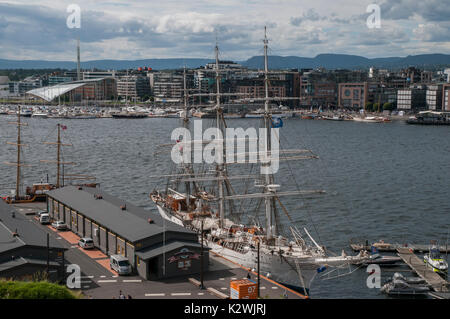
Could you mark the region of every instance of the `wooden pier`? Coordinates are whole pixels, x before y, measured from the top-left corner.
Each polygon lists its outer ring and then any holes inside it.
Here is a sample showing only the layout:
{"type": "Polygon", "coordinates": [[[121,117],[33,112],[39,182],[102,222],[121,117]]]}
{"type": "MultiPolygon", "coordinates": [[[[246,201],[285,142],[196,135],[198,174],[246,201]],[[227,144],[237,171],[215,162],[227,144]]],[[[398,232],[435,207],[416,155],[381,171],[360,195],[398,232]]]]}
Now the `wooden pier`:
{"type": "Polygon", "coordinates": [[[403,247],[404,248],[398,248],[397,251],[398,256],[402,258],[405,263],[412,269],[422,278],[428,283],[435,292],[440,292],[444,293],[449,292],[448,287],[449,283],[438,274],[433,271],[430,267],[425,264],[423,260],[422,260],[413,253],[412,249],[403,247]]]}
{"type": "MultiPolygon", "coordinates": [[[[376,247],[380,252],[396,252],[400,248],[412,249],[415,252],[429,252],[430,245],[417,244],[399,244],[397,243],[393,244],[380,242],[370,245],[359,243],[351,243],[350,246],[353,251],[358,251],[365,250],[370,251],[372,246],[376,247]]],[[[444,246],[442,245],[438,247],[441,253],[450,253],[450,246],[444,246]]]]}

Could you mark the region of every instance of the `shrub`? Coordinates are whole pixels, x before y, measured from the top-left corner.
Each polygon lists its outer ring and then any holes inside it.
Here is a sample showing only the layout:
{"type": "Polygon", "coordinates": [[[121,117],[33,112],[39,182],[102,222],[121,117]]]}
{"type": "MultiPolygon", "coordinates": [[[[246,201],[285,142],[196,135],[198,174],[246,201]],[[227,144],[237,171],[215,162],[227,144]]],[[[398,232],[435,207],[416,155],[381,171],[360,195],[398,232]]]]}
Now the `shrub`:
{"type": "Polygon", "coordinates": [[[0,299],[77,299],[78,297],[66,287],[45,281],[35,282],[12,281],[0,280],[0,299]]]}

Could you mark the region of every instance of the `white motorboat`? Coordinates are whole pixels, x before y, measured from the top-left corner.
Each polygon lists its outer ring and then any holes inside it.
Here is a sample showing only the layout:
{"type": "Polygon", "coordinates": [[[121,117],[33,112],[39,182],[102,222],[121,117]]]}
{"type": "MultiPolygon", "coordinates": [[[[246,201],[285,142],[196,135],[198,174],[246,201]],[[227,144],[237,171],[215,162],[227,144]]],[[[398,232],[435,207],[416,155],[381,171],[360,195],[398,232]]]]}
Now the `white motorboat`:
{"type": "Polygon", "coordinates": [[[428,253],[424,255],[424,261],[429,267],[433,269],[434,272],[442,274],[447,274],[448,272],[448,264],[446,260],[441,256],[440,251],[437,245],[433,245],[430,249],[429,253],[428,253]]]}

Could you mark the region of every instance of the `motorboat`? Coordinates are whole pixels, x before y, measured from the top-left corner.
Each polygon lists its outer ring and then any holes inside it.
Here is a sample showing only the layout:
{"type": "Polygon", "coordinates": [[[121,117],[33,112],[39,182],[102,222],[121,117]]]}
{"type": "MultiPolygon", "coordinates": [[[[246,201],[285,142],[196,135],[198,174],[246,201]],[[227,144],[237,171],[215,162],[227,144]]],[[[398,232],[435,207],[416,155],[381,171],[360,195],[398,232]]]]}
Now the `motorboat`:
{"type": "Polygon", "coordinates": [[[396,272],[390,281],[398,279],[403,281],[409,284],[426,284],[426,281],[423,279],[419,277],[406,277],[404,276],[400,273],[396,272]]]}
{"type": "Polygon", "coordinates": [[[385,256],[378,254],[372,254],[374,255],[370,255],[368,259],[364,261],[364,264],[369,264],[388,265],[392,265],[398,263],[396,262],[401,262],[402,259],[400,257],[392,256],[385,256]]]}
{"type": "Polygon", "coordinates": [[[43,112],[34,112],[32,115],[33,118],[47,118],[48,116],[48,114],[43,112]]]}
{"type": "Polygon", "coordinates": [[[431,290],[428,286],[424,284],[412,284],[405,281],[401,279],[393,279],[392,281],[387,283],[380,288],[380,291],[389,295],[422,295],[426,294],[431,290]]]}
{"type": "Polygon", "coordinates": [[[369,255],[367,253],[368,257],[364,262],[364,264],[366,264],[391,265],[398,263],[396,262],[401,262],[402,259],[400,257],[396,256],[381,255],[378,250],[377,247],[373,246],[371,248],[371,254],[369,255]]]}
{"type": "Polygon", "coordinates": [[[339,121],[343,121],[344,119],[344,117],[342,115],[338,116],[339,115],[335,115],[333,116],[323,116],[322,119],[326,120],[339,121]]]}
{"type": "Polygon", "coordinates": [[[433,245],[428,253],[424,255],[424,261],[427,265],[428,266],[433,269],[434,272],[442,274],[447,274],[448,270],[448,264],[446,260],[441,256],[440,251],[437,245],[433,245]]]}

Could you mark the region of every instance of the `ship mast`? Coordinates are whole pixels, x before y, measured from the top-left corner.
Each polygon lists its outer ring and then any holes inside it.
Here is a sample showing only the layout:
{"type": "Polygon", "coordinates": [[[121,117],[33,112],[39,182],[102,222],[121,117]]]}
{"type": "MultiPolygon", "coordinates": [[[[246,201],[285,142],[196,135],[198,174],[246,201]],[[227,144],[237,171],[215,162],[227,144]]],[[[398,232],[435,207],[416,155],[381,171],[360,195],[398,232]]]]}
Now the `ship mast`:
{"type": "Polygon", "coordinates": [[[17,124],[18,128],[17,145],[17,166],[16,185],[16,199],[20,199],[20,193],[19,195],[20,189],[20,164],[21,156],[20,158],[21,138],[21,108],[19,104],[18,109],[18,120],[17,124]]]}
{"type": "MultiPolygon", "coordinates": [[[[268,66],[268,48],[267,29],[265,26],[265,31],[263,43],[264,43],[264,73],[265,95],[265,102],[264,100],[265,108],[264,116],[265,132],[265,141],[264,145],[265,149],[264,152],[267,159],[269,159],[266,165],[265,178],[265,193],[270,193],[269,188],[273,183],[273,176],[270,172],[271,164],[271,156],[272,156],[269,152],[271,149],[271,117],[269,105],[269,89],[268,66]]],[[[273,207],[272,203],[274,199],[270,197],[266,197],[265,200],[266,229],[266,235],[268,240],[274,238],[275,232],[272,213],[273,207]]]]}
{"type": "Polygon", "coordinates": [[[7,144],[17,146],[17,161],[14,163],[9,162],[5,162],[6,165],[16,166],[17,167],[16,172],[16,180],[15,199],[18,200],[20,199],[20,195],[21,173],[21,167],[26,165],[21,163],[22,159],[21,158],[21,147],[26,146],[25,144],[22,144],[21,137],[21,126],[26,126],[29,124],[25,123],[21,123],[21,107],[19,104],[18,109],[18,113],[17,111],[18,118],[17,122],[9,122],[9,124],[16,124],[17,126],[17,141],[16,143],[12,142],[6,142],[7,144]]]}
{"type": "MultiPolygon", "coordinates": [[[[224,135],[222,128],[222,108],[220,104],[220,85],[219,56],[219,49],[216,41],[215,52],[215,58],[216,80],[216,86],[217,90],[216,99],[216,115],[217,134],[216,139],[222,139],[223,142],[224,135]]],[[[220,157],[218,160],[217,171],[219,176],[218,181],[219,203],[219,226],[223,228],[224,222],[224,187],[223,183],[224,179],[224,169],[223,148],[218,152],[220,157]]]]}
{"type": "Polygon", "coordinates": [[[57,142],[44,142],[44,144],[55,145],[57,145],[57,156],[56,161],[41,160],[41,162],[53,163],[57,165],[57,170],[56,183],[55,187],[57,188],[61,187],[61,164],[65,165],[66,164],[76,164],[72,162],[62,162],[61,159],[61,146],[72,146],[72,144],[66,144],[62,143],[61,138],[61,124],[57,124],[57,142]]]}
{"type": "MultiPolygon", "coordinates": [[[[183,124],[184,128],[188,130],[189,129],[188,108],[188,96],[187,91],[186,70],[186,66],[184,66],[183,73],[183,84],[184,92],[183,96],[184,100],[184,109],[183,124]]],[[[190,187],[190,183],[189,181],[185,183],[186,187],[186,204],[187,210],[189,213],[190,203],[190,195],[191,191],[190,187]]],[[[187,172],[189,173],[190,169],[188,164],[185,164],[187,172]]],[[[189,153],[192,154],[192,151],[189,153]]]]}

